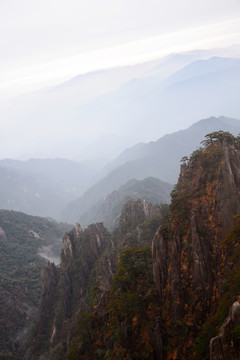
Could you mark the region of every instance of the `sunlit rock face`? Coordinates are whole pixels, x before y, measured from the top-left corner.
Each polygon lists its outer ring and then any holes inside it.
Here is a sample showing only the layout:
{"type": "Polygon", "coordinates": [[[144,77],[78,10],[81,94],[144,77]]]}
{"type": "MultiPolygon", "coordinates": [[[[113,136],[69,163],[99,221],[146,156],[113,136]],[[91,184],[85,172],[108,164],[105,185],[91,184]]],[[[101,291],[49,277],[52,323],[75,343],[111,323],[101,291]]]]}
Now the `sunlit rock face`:
{"type": "MultiPolygon", "coordinates": [[[[130,358],[133,353],[133,343],[140,349],[148,343],[149,360],[164,360],[177,359],[192,360],[195,355],[196,340],[201,333],[204,323],[214,314],[221,300],[223,283],[233,266],[232,255],[234,249],[223,240],[233,224],[232,216],[240,212],[240,152],[238,139],[228,134],[219,132],[217,141],[210,139],[203,149],[195,151],[182,167],[179,181],[172,193],[172,200],[169,211],[162,215],[162,207],[143,200],[130,200],[122,208],[119,226],[111,236],[102,223],[93,224],[83,231],[79,224],[71,231],[64,236],[61,263],[56,269],[56,277],[52,276],[55,271],[52,267],[48,279],[43,289],[42,314],[48,306],[53,308],[45,325],[37,328],[34,345],[30,351],[32,359],[38,359],[37,352],[41,337],[46,339],[46,345],[51,349],[62,347],[63,358],[67,352],[71,353],[72,345],[76,347],[83,357],[87,357],[88,335],[80,340],[74,331],[74,325],[79,326],[81,334],[86,334],[86,330],[79,321],[87,316],[92,347],[105,353],[109,350],[116,359],[115,339],[130,358]],[[89,290],[95,288],[95,302],[93,308],[89,311],[89,290]],[[141,312],[136,314],[137,304],[141,304],[141,312]],[[126,339],[126,344],[121,343],[121,335],[126,339]],[[149,248],[152,243],[152,257],[149,248]],[[148,261],[145,256],[148,249],[148,261]],[[66,327],[70,323],[72,327],[66,327]]],[[[215,356],[220,348],[227,347],[233,336],[234,329],[238,329],[239,303],[234,303],[230,317],[217,338],[211,342],[211,356],[215,356]]],[[[41,354],[50,354],[47,348],[41,350],[41,354]]],[[[208,347],[211,336],[207,341],[206,352],[208,347]]],[[[228,358],[234,360],[238,358],[228,358]]]]}
{"type": "Polygon", "coordinates": [[[231,250],[227,249],[223,241],[233,223],[232,217],[240,212],[240,150],[231,139],[224,138],[213,143],[202,151],[197,151],[182,168],[178,183],[172,194],[171,214],[168,223],[159,229],[153,240],[153,266],[155,283],[160,296],[162,307],[162,314],[166,327],[166,332],[176,333],[176,324],[180,321],[188,334],[183,346],[180,340],[183,329],[174,337],[168,340],[174,350],[173,358],[192,359],[193,341],[207,316],[214,310],[219,301],[221,284],[227,272],[231,266],[231,250]]]}

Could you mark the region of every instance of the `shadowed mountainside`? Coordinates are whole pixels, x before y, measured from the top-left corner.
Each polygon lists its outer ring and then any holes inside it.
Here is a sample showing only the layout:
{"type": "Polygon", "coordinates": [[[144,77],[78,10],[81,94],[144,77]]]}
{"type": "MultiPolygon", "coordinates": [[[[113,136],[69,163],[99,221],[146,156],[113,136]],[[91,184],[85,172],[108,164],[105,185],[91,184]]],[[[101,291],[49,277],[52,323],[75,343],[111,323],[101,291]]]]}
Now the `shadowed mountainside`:
{"type": "Polygon", "coordinates": [[[84,214],[79,218],[79,222],[84,226],[85,226],[91,223],[99,222],[103,222],[108,229],[112,230],[117,227],[121,213],[122,206],[130,199],[134,199],[136,200],[140,199],[144,200],[148,200],[153,203],[159,203],[164,204],[169,203],[170,199],[170,193],[172,189],[172,185],[164,182],[156,178],[148,178],[140,181],[135,179],[130,180],[125,184],[118,189],[107,195],[91,208],[88,212],[84,214]]]}
{"type": "Polygon", "coordinates": [[[147,177],[154,177],[174,184],[177,180],[179,172],[179,162],[183,156],[187,156],[199,145],[206,134],[221,129],[225,131],[229,131],[236,136],[240,131],[240,121],[223,117],[213,117],[199,121],[188,128],[165,136],[156,141],[145,144],[140,144],[128,149],[119,156],[114,162],[110,163],[102,179],[97,182],[78,199],[68,205],[62,214],[61,219],[65,221],[78,221],[84,213],[89,212],[91,208],[95,206],[100,199],[118,188],[129,180],[134,178],[138,180],[141,180],[147,177]]]}
{"type": "Polygon", "coordinates": [[[232,218],[240,213],[240,139],[227,132],[220,131],[209,134],[204,141],[204,148],[196,150],[182,163],[179,180],[171,195],[172,199],[169,210],[163,215],[161,208],[146,201],[130,201],[123,207],[118,228],[110,235],[101,224],[90,225],[84,232],[79,225],[64,237],[62,259],[60,269],[56,269],[53,265],[48,265],[44,271],[42,296],[39,319],[25,359],[57,359],[61,357],[69,360],[82,359],[125,359],[168,360],[172,359],[197,360],[218,360],[222,359],[235,360],[239,358],[239,300],[240,288],[239,284],[240,270],[240,221],[239,216],[232,218]],[[152,252],[147,246],[152,243],[152,252]],[[47,309],[52,310],[47,317],[47,309]],[[211,355],[209,351],[209,341],[211,345],[211,355]],[[218,329],[222,326],[219,336],[218,329]],[[228,318],[228,312],[232,308],[228,318]]]}
{"type": "Polygon", "coordinates": [[[30,216],[19,212],[3,210],[0,210],[0,261],[1,265],[0,274],[0,290],[1,294],[0,301],[0,359],[11,359],[13,354],[18,351],[26,340],[26,337],[34,319],[36,318],[41,289],[40,274],[41,268],[46,262],[45,258],[51,255],[51,259],[56,259],[59,263],[63,235],[72,225],[62,224],[42,218],[30,216]]]}
{"type": "Polygon", "coordinates": [[[52,217],[58,219],[62,210],[66,204],[78,197],[86,190],[93,180],[96,171],[88,168],[82,164],[64,159],[33,159],[26,161],[21,161],[6,159],[0,161],[0,208],[25,212],[26,214],[52,217]]]}

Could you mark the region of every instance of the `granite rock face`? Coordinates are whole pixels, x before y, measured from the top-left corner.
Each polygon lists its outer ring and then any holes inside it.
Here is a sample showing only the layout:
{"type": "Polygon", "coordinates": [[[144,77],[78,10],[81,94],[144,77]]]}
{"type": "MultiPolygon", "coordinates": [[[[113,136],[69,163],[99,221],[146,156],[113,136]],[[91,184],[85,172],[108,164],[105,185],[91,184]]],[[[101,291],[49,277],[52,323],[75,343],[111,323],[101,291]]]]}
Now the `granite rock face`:
{"type": "Polygon", "coordinates": [[[219,173],[220,180],[216,188],[216,218],[221,222],[222,236],[226,235],[230,227],[233,226],[233,222],[232,217],[237,214],[240,210],[240,199],[239,195],[240,191],[240,150],[236,148],[233,144],[228,144],[225,140],[221,146],[222,147],[224,158],[220,166],[219,173]]]}
{"type": "Polygon", "coordinates": [[[140,199],[138,200],[130,200],[125,204],[123,206],[120,218],[119,224],[120,228],[124,229],[128,224],[142,222],[146,219],[148,219],[155,218],[160,219],[162,214],[161,206],[157,204],[153,205],[150,201],[146,200],[142,200],[140,199]]]}
{"type": "MultiPolygon", "coordinates": [[[[83,231],[78,223],[74,229],[64,235],[63,240],[63,247],[60,266],[56,267],[51,263],[42,269],[42,293],[39,317],[32,343],[24,359],[41,359],[41,355],[44,359],[52,359],[50,353],[56,349],[62,349],[61,355],[64,359],[67,350],[71,344],[71,338],[74,332],[67,324],[71,323],[73,329],[79,315],[89,308],[87,300],[94,286],[99,290],[97,294],[98,303],[96,306],[98,313],[103,315],[106,311],[106,296],[104,300],[102,294],[107,293],[110,288],[119,263],[119,257],[122,250],[132,245],[132,232],[134,232],[135,243],[140,244],[144,241],[150,246],[161,216],[161,208],[157,205],[152,205],[149,201],[137,200],[130,200],[123,208],[121,214],[121,224],[112,237],[102,223],[93,224],[83,231]],[[155,230],[148,231],[149,237],[147,241],[144,234],[145,229],[139,225],[152,218],[156,219],[155,230]]],[[[159,323],[157,322],[155,327],[152,331],[152,342],[158,344],[158,347],[162,347],[161,333],[158,333],[159,323]]]]}
{"type": "MultiPolygon", "coordinates": [[[[55,321],[53,321],[52,314],[54,314],[54,305],[57,298],[57,287],[60,277],[59,269],[52,263],[49,262],[47,265],[43,266],[41,273],[41,282],[42,290],[40,303],[39,318],[35,332],[35,336],[31,346],[31,350],[29,349],[25,355],[25,359],[32,359],[32,352],[35,353],[42,352],[42,344],[41,339],[45,339],[45,334],[48,334],[51,343],[56,331],[55,321]]],[[[45,358],[48,359],[47,355],[45,358]]]]}
{"type": "Polygon", "coordinates": [[[49,264],[42,269],[42,292],[40,305],[38,322],[35,328],[34,339],[25,356],[25,359],[41,359],[41,355],[45,359],[51,358],[48,349],[49,346],[62,348],[63,352],[69,341],[69,331],[67,324],[69,320],[75,312],[81,309],[83,297],[85,296],[91,271],[95,262],[104,250],[107,244],[109,235],[102,223],[98,223],[89,226],[86,230],[82,230],[79,224],[71,231],[65,234],[63,240],[63,247],[61,264],[59,268],[53,264],[49,264]]]}
{"type": "Polygon", "coordinates": [[[6,233],[5,232],[1,226],[0,227],[0,238],[5,239],[7,239],[6,233]]]}
{"type": "MultiPolygon", "coordinates": [[[[142,200],[131,200],[123,206],[118,227],[111,236],[101,223],[90,225],[84,232],[79,225],[64,236],[62,258],[60,267],[55,269],[51,267],[43,272],[43,294],[42,309],[43,315],[46,301],[50,304],[45,306],[52,310],[46,323],[44,338],[51,349],[62,348],[62,359],[71,347],[74,337],[73,332],[67,330],[67,324],[74,324],[82,313],[87,312],[87,300],[91,286],[97,287],[96,303],[88,315],[96,315],[102,330],[96,325],[93,331],[94,337],[91,341],[92,346],[107,356],[110,343],[114,352],[114,336],[120,337],[111,322],[113,317],[127,343],[140,328],[140,345],[147,343],[151,348],[147,360],[193,360],[195,345],[204,323],[216,310],[221,300],[223,283],[233,267],[233,248],[223,240],[233,224],[232,217],[240,212],[240,147],[237,139],[220,133],[221,137],[204,148],[193,153],[188,161],[182,165],[179,181],[172,193],[170,211],[163,216],[161,206],[142,200]],[[136,269],[137,264],[142,266],[136,247],[143,249],[152,242],[152,258],[148,264],[153,264],[154,283],[151,275],[147,283],[147,270],[142,274],[142,267],[136,269]],[[138,316],[127,317],[129,307],[123,311],[122,317],[115,318],[115,312],[127,304],[121,300],[138,298],[140,292],[142,297],[140,302],[146,305],[138,316]],[[117,278],[122,287],[116,290],[112,288],[114,275],[119,265],[120,269],[117,278]],[[107,344],[101,336],[107,328],[113,336],[107,344]],[[125,282],[129,280],[130,273],[135,275],[129,284],[127,293],[125,282]],[[120,263],[121,252],[125,257],[126,263],[120,263]],[[126,269],[123,264],[130,266],[131,271],[126,269]],[[121,297],[121,289],[126,298],[121,297]],[[111,302],[113,294],[115,303],[111,302]]],[[[211,340],[211,360],[225,359],[230,360],[239,359],[238,344],[239,336],[240,306],[238,302],[233,304],[229,317],[225,321],[218,336],[211,340]]],[[[81,342],[76,345],[82,358],[88,354],[81,342]]],[[[132,358],[132,348],[128,347],[123,358],[132,358]]],[[[32,352],[32,359],[41,359],[37,353],[32,352]]],[[[34,340],[41,338],[39,331],[34,340]]],[[[118,354],[113,352],[111,359],[118,354]]],[[[122,346],[116,350],[123,351],[122,346]]]]}
{"type": "Polygon", "coordinates": [[[143,231],[139,224],[144,223],[144,221],[154,219],[159,222],[162,216],[162,210],[161,205],[153,204],[149,201],[140,199],[136,200],[130,199],[127,203],[123,205],[120,217],[119,226],[115,235],[110,238],[108,249],[95,265],[94,269],[98,276],[97,282],[101,289],[108,290],[119,263],[119,255],[116,249],[122,249],[133,246],[140,247],[144,243],[149,246],[151,240],[147,240],[143,231]],[[130,239],[133,232],[134,236],[134,245],[133,245],[130,239]]]}
{"type": "Polygon", "coordinates": [[[238,301],[232,305],[229,316],[225,320],[220,330],[220,335],[210,340],[210,360],[240,360],[240,343],[239,339],[240,315],[240,305],[238,301]]]}
{"type": "Polygon", "coordinates": [[[184,330],[182,328],[177,336],[168,340],[173,350],[169,356],[173,359],[192,359],[193,340],[207,316],[215,307],[219,300],[221,283],[227,271],[231,265],[230,257],[231,251],[224,246],[223,240],[233,223],[232,217],[240,212],[240,150],[231,143],[224,139],[193,155],[187,164],[182,166],[179,181],[172,195],[171,211],[169,219],[165,226],[160,228],[154,238],[152,247],[153,257],[153,266],[155,283],[161,299],[163,321],[166,325],[166,332],[177,332],[177,323],[181,322],[185,332],[186,340],[183,347],[180,339],[184,330]]]}

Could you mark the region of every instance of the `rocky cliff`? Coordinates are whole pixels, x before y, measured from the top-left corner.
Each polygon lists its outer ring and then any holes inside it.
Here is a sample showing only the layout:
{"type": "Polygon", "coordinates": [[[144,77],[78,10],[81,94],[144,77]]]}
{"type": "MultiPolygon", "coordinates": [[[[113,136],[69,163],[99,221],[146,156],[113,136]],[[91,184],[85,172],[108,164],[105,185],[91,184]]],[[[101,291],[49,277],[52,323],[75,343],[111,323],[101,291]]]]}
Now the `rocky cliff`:
{"type": "Polygon", "coordinates": [[[83,312],[79,314],[67,353],[67,359],[127,359],[148,358],[161,359],[160,355],[162,352],[163,342],[161,330],[161,320],[159,316],[159,298],[153,281],[151,247],[152,239],[158,227],[165,208],[156,204],[152,205],[149,201],[137,200],[130,200],[123,206],[118,227],[112,235],[110,244],[94,266],[92,274],[95,274],[93,291],[91,300],[93,304],[92,308],[88,308],[83,312]]]}
{"type": "Polygon", "coordinates": [[[123,205],[122,212],[120,218],[119,225],[122,231],[126,226],[129,226],[129,224],[140,223],[144,221],[146,219],[156,218],[156,219],[160,220],[162,213],[161,207],[157,204],[153,205],[150,201],[146,200],[140,200],[136,201],[134,200],[130,200],[125,204],[123,205]]]}
{"type": "Polygon", "coordinates": [[[39,314],[39,318],[32,337],[31,344],[25,356],[26,359],[40,358],[47,359],[51,359],[57,354],[64,353],[68,343],[68,327],[71,322],[72,317],[85,306],[82,302],[86,293],[91,272],[94,264],[104,250],[108,242],[109,235],[102,223],[90,225],[84,232],[80,225],[76,224],[75,228],[66,234],[63,239],[63,247],[60,268],[50,263],[42,269],[42,291],[39,314]]]}
{"type": "Polygon", "coordinates": [[[111,236],[102,223],[92,224],[84,232],[79,224],[71,231],[64,236],[61,263],[59,267],[49,264],[42,269],[42,294],[38,321],[29,347],[24,359],[46,359],[65,358],[67,351],[75,338],[75,332],[78,327],[78,319],[83,317],[86,311],[89,312],[91,302],[100,302],[97,306],[99,312],[104,312],[108,297],[103,298],[102,294],[109,294],[113,279],[119,265],[120,255],[123,250],[135,245],[140,247],[149,246],[156,231],[163,211],[159,205],[153,205],[147,201],[139,200],[135,201],[130,200],[123,208],[120,219],[120,226],[111,236]]]}
{"type": "Polygon", "coordinates": [[[99,201],[94,204],[86,213],[80,216],[79,220],[84,227],[88,224],[96,222],[103,222],[108,229],[113,230],[118,227],[122,206],[126,203],[131,199],[136,200],[140,199],[147,200],[153,203],[160,203],[165,204],[170,202],[170,193],[172,189],[172,185],[164,182],[156,178],[150,177],[143,180],[138,180],[134,179],[130,180],[125,184],[118,189],[105,196],[99,201]]]}
{"type": "Polygon", "coordinates": [[[232,251],[223,241],[225,236],[233,224],[233,216],[240,212],[240,153],[238,141],[229,134],[220,132],[210,135],[205,142],[206,148],[193,153],[190,159],[182,167],[179,181],[172,194],[171,211],[168,218],[155,236],[153,242],[153,258],[154,280],[159,293],[162,312],[162,319],[165,325],[166,341],[169,347],[165,359],[193,359],[194,344],[206,318],[215,311],[221,296],[221,287],[232,265],[231,256],[232,251]]]}
{"type": "Polygon", "coordinates": [[[239,349],[239,329],[238,320],[240,285],[240,216],[232,218],[240,212],[240,139],[234,137],[230,134],[219,131],[208,135],[203,143],[204,147],[195,151],[190,158],[182,160],[180,178],[172,193],[172,200],[169,211],[147,201],[130,201],[123,207],[118,228],[110,235],[102,224],[91,225],[84,232],[79,225],[64,236],[62,259],[59,269],[48,265],[43,274],[48,274],[52,287],[46,280],[43,289],[40,317],[32,343],[39,345],[31,350],[29,359],[106,359],[189,360],[226,359],[233,360],[240,358],[239,349]],[[39,327],[47,298],[50,311],[46,326],[47,331],[41,335],[39,327]],[[233,303],[229,317],[225,320],[233,303]]]}
{"type": "Polygon", "coordinates": [[[210,343],[210,360],[221,360],[219,359],[228,360],[238,360],[240,356],[240,344],[239,340],[240,330],[240,305],[238,301],[237,301],[232,305],[229,316],[225,320],[220,330],[219,336],[212,339],[210,343]]]}

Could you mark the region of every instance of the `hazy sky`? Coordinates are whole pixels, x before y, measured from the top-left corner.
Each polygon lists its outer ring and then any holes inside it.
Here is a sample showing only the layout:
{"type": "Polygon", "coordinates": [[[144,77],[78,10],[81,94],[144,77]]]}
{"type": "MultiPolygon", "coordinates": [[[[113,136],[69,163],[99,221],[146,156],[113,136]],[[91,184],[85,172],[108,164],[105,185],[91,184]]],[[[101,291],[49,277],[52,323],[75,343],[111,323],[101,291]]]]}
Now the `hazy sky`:
{"type": "Polygon", "coordinates": [[[229,45],[240,42],[240,0],[169,0],[165,1],[157,0],[46,0],[0,0],[0,99],[20,94],[26,91],[33,90],[58,83],[80,73],[84,73],[92,70],[126,64],[130,64],[159,57],[175,51],[189,50],[193,48],[206,48],[229,45]]]}
{"type": "MultiPolygon", "coordinates": [[[[83,102],[84,95],[89,95],[84,87],[85,80],[93,97],[92,89],[104,94],[104,86],[112,90],[117,89],[116,80],[121,85],[137,76],[133,71],[139,71],[149,64],[127,68],[115,69],[111,71],[88,75],[80,78],[77,83],[83,87],[70,92],[68,86],[60,98],[56,94],[56,105],[54,98],[46,88],[57,85],[77,75],[92,71],[126,65],[139,64],[171,54],[198,49],[210,49],[240,44],[240,0],[74,0],[0,0],[0,157],[18,157],[39,156],[39,152],[45,151],[44,156],[61,156],[58,149],[53,154],[52,146],[69,149],[69,141],[74,146],[72,152],[79,158],[84,157],[79,149],[79,144],[87,146],[83,149],[99,149],[110,140],[117,144],[119,134],[126,140],[129,130],[124,127],[124,116],[117,122],[114,116],[109,120],[91,107],[94,115],[90,123],[83,110],[78,110],[80,98],[83,102]],[[11,98],[45,88],[43,92],[19,98],[15,100],[11,98]],[[96,143],[99,136],[103,136],[105,140],[96,143]],[[76,101],[75,108],[66,103],[76,101]],[[98,84],[94,81],[99,77],[98,84]],[[66,141],[67,136],[71,139],[66,141]]],[[[150,140],[153,132],[155,138],[171,130],[163,121],[149,136],[150,140]]],[[[129,144],[133,141],[149,141],[144,138],[146,132],[139,126],[134,126],[139,130],[133,132],[136,140],[130,139],[129,144]]],[[[176,130],[184,125],[179,124],[176,130]]],[[[112,103],[113,111],[116,104],[112,103]]],[[[106,150],[109,154],[110,145],[106,150]]],[[[120,145],[124,146],[120,138],[120,145]]]]}

